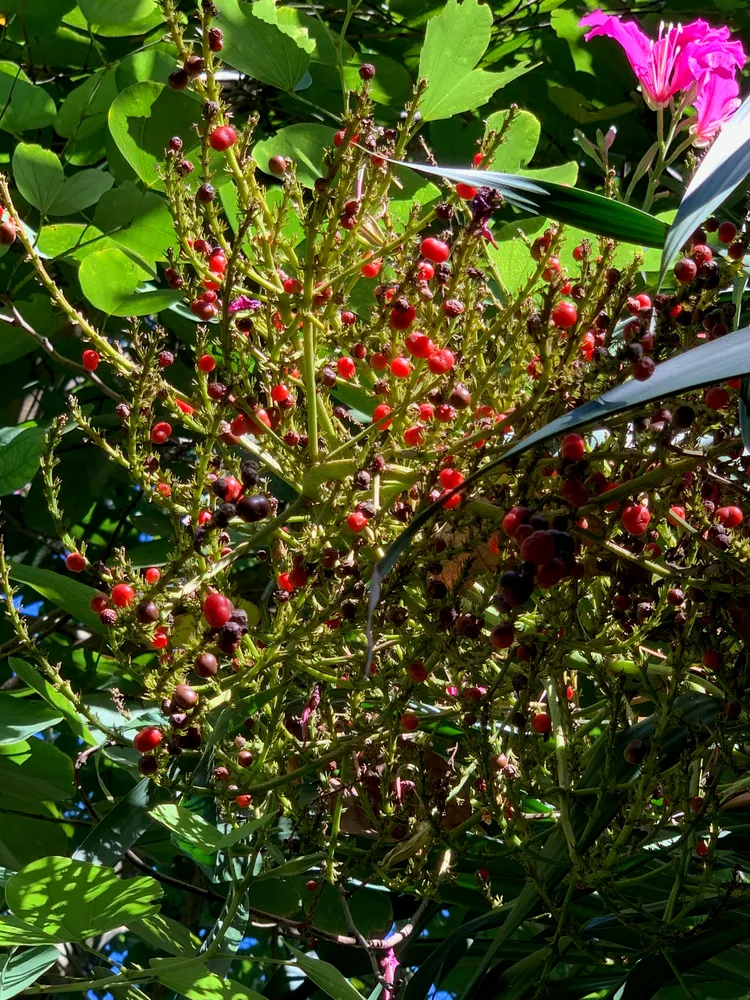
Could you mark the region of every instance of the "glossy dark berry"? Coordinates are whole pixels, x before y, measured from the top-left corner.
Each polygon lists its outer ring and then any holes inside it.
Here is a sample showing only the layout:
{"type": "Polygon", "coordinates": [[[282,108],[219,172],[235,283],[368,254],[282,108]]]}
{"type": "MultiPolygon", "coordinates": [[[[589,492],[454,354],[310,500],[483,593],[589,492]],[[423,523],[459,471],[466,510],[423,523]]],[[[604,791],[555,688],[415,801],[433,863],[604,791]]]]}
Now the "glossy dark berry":
{"type": "Polygon", "coordinates": [[[203,183],[198,189],[196,196],[199,201],[203,203],[207,203],[212,202],[215,198],[216,192],[213,186],[209,183],[203,183]]]}
{"type": "Polygon", "coordinates": [[[205,652],[198,655],[194,662],[194,668],[195,672],[199,677],[208,678],[215,676],[218,670],[218,662],[216,656],[209,652],[205,652]]]}
{"type": "Polygon", "coordinates": [[[239,502],[237,506],[237,515],[246,522],[251,523],[263,520],[269,516],[271,512],[271,506],[267,497],[261,494],[257,494],[243,497],[239,502]]]}
{"type": "Polygon", "coordinates": [[[361,65],[358,72],[361,79],[365,81],[371,80],[376,74],[376,69],[374,65],[370,63],[366,63],[361,65]]]}
{"type": "Polygon", "coordinates": [[[180,91],[185,89],[188,85],[190,77],[184,68],[179,68],[170,74],[167,80],[168,86],[175,91],[180,91]]]}
{"type": "Polygon", "coordinates": [[[147,601],[139,604],[136,609],[136,616],[139,622],[143,624],[150,624],[156,622],[159,617],[159,607],[152,601],[147,601]]]}

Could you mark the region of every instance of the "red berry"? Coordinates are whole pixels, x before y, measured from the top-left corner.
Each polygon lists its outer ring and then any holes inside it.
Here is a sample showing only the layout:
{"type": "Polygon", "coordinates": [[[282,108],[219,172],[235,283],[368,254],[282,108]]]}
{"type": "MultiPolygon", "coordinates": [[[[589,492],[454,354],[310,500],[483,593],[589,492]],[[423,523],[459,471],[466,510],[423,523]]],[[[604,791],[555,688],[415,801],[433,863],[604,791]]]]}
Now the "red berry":
{"type": "Polygon", "coordinates": [[[631,504],[623,509],[621,516],[621,522],[623,527],[629,534],[638,535],[645,533],[651,518],[648,508],[639,504],[631,504]]]}
{"type": "Polygon", "coordinates": [[[717,231],[718,240],[722,243],[729,244],[734,240],[737,234],[737,228],[735,224],[727,221],[720,224],[717,231]]]}
{"type": "Polygon", "coordinates": [[[423,661],[420,660],[408,665],[405,672],[414,683],[422,683],[428,677],[428,672],[423,661]]]}
{"type": "Polygon", "coordinates": [[[694,260],[687,258],[682,258],[677,261],[674,266],[674,276],[679,283],[685,284],[690,283],[696,277],[697,271],[697,266],[694,260]]]}
{"type": "Polygon", "coordinates": [[[421,403],[419,406],[419,412],[420,420],[425,422],[431,420],[434,415],[434,406],[430,403],[421,403]]]}
{"type": "Polygon", "coordinates": [[[450,247],[445,243],[433,237],[427,237],[420,243],[420,251],[423,257],[434,263],[441,263],[447,260],[450,254],[450,247]]]}
{"type": "Polygon", "coordinates": [[[391,426],[393,420],[383,420],[383,418],[388,416],[392,412],[392,408],[384,403],[376,405],[373,415],[373,423],[377,423],[379,421],[384,421],[380,425],[380,429],[383,430],[391,426]]]}
{"type": "Polygon", "coordinates": [[[451,350],[444,348],[434,350],[427,360],[427,367],[432,374],[444,374],[451,370],[455,364],[455,356],[451,350]]]}
{"type": "Polygon", "coordinates": [[[695,849],[697,856],[702,858],[707,856],[709,853],[709,847],[705,840],[697,840],[695,849]]]}
{"type": "Polygon", "coordinates": [[[205,354],[199,357],[197,364],[200,371],[206,373],[213,371],[216,366],[216,360],[209,354],[205,354]]]}
{"type": "Polygon", "coordinates": [[[163,444],[170,436],[172,432],[172,427],[167,421],[162,421],[157,423],[152,427],[150,435],[151,441],[155,444],[163,444]]]}
{"type": "Polygon", "coordinates": [[[349,310],[345,310],[340,313],[340,318],[343,325],[348,326],[354,325],[357,321],[357,317],[355,313],[349,310]]]}
{"type": "Polygon", "coordinates": [[[400,725],[401,729],[407,732],[414,732],[419,727],[419,721],[417,716],[412,713],[403,713],[400,718],[400,725]]]}
{"type": "Polygon", "coordinates": [[[545,734],[549,733],[552,727],[552,721],[550,716],[541,712],[540,714],[535,715],[531,721],[532,729],[539,734],[545,734]]]}
{"type": "Polygon", "coordinates": [[[404,432],[404,443],[411,447],[418,447],[424,443],[424,428],[418,424],[407,428],[404,432]]]}
{"type": "Polygon", "coordinates": [[[462,182],[458,182],[455,187],[456,194],[463,200],[471,200],[477,195],[477,188],[462,182]]]}
{"type": "Polygon", "coordinates": [[[270,394],[273,401],[278,402],[282,402],[289,397],[289,389],[283,384],[276,384],[271,390],[270,394]]]}
{"type": "Polygon", "coordinates": [[[241,794],[236,796],[235,802],[238,808],[243,809],[249,808],[252,804],[252,795],[248,794],[241,794]]]}
{"type": "Polygon", "coordinates": [[[362,275],[367,278],[373,278],[377,276],[381,269],[383,263],[379,260],[375,260],[363,264],[360,270],[362,275]]]}
{"type": "Polygon", "coordinates": [[[223,31],[218,28],[211,28],[208,33],[208,42],[210,51],[216,53],[221,51],[223,47],[224,41],[223,31]]]}
{"type": "Polygon", "coordinates": [[[464,481],[464,477],[459,471],[452,467],[448,466],[441,470],[438,477],[441,485],[448,490],[455,488],[464,481]]]}
{"type": "Polygon", "coordinates": [[[337,369],[340,376],[345,379],[349,379],[353,377],[356,372],[356,365],[353,359],[346,356],[342,356],[337,361],[337,369]]]}
{"type": "Polygon", "coordinates": [[[494,628],[490,633],[489,638],[490,644],[496,649],[506,649],[511,647],[514,641],[515,635],[514,627],[512,623],[501,623],[494,628]]]}
{"type": "Polygon", "coordinates": [[[564,437],[561,443],[561,455],[565,460],[573,462],[578,462],[584,457],[585,451],[585,439],[580,435],[576,433],[570,433],[564,437]]]}
{"type": "Polygon", "coordinates": [[[151,752],[159,746],[163,739],[163,733],[159,728],[152,726],[141,729],[135,736],[133,742],[134,747],[138,753],[145,754],[151,752]]]}
{"type": "Polygon", "coordinates": [[[430,281],[434,276],[435,270],[432,264],[426,260],[419,261],[417,268],[417,276],[420,281],[430,281]]]}
{"type": "Polygon", "coordinates": [[[69,553],[65,561],[66,568],[71,572],[78,573],[82,572],[86,566],[86,561],[83,555],[76,551],[69,553]]]}
{"type": "Polygon", "coordinates": [[[347,524],[350,530],[355,533],[359,533],[367,526],[368,520],[364,513],[360,511],[355,511],[347,516],[347,524]]]}
{"type": "Polygon", "coordinates": [[[405,308],[401,309],[393,308],[390,314],[390,324],[393,329],[404,330],[408,328],[414,320],[416,315],[416,309],[414,305],[410,304],[405,308]]]}
{"type": "Polygon", "coordinates": [[[454,407],[447,404],[439,404],[435,409],[435,417],[439,422],[448,423],[455,419],[456,415],[456,411],[454,407]]]}
{"type": "Polygon", "coordinates": [[[116,584],[112,590],[111,595],[112,602],[116,607],[123,608],[128,606],[135,599],[135,592],[133,587],[128,584],[116,584]]]}
{"type": "Polygon", "coordinates": [[[512,537],[520,525],[526,523],[530,517],[530,513],[527,508],[519,506],[515,506],[508,511],[502,520],[502,526],[504,533],[512,537]]]}
{"type": "Polygon", "coordinates": [[[550,316],[553,323],[560,328],[566,329],[574,326],[577,321],[577,310],[574,304],[566,301],[562,301],[553,307],[550,316]]]}
{"type": "Polygon", "coordinates": [[[315,879],[310,879],[306,881],[305,886],[306,890],[310,892],[316,892],[318,887],[318,883],[315,879]]]}
{"type": "Polygon", "coordinates": [[[162,628],[158,628],[151,643],[153,649],[164,649],[168,644],[168,633],[162,628]]]}
{"type": "Polygon", "coordinates": [[[99,614],[108,607],[109,600],[105,594],[97,594],[90,600],[90,607],[95,613],[99,614]]]}
{"type": "Polygon", "coordinates": [[[574,507],[580,507],[586,505],[591,497],[589,491],[580,481],[573,479],[565,479],[561,485],[560,492],[567,503],[574,507]]]}
{"type": "Polygon", "coordinates": [[[99,364],[100,360],[99,354],[94,350],[89,349],[84,351],[82,355],[82,363],[85,370],[91,372],[95,371],[99,364]]]}
{"type": "Polygon", "coordinates": [[[384,371],[388,366],[388,358],[383,353],[377,352],[370,357],[370,364],[374,371],[384,371]]]}
{"type": "Polygon", "coordinates": [[[408,377],[412,370],[412,365],[406,358],[399,356],[391,360],[390,369],[393,375],[400,378],[408,377]]]}
{"type": "Polygon", "coordinates": [[[236,130],[230,125],[219,126],[212,131],[209,136],[209,142],[212,148],[217,151],[224,151],[232,146],[236,142],[237,136],[236,130]]]}
{"type": "Polygon", "coordinates": [[[555,538],[548,530],[537,530],[524,539],[520,547],[521,556],[524,561],[533,563],[537,565],[543,565],[550,562],[555,556],[555,538]]]}
{"type": "Polygon", "coordinates": [[[709,262],[713,259],[713,252],[709,246],[705,244],[695,244],[691,249],[691,257],[698,265],[709,262]]]}
{"type": "Polygon", "coordinates": [[[704,400],[705,404],[711,409],[718,410],[723,410],[728,407],[730,400],[730,396],[725,388],[718,386],[713,386],[705,393],[704,400]]]}
{"type": "Polygon", "coordinates": [[[415,331],[407,335],[405,342],[405,347],[408,353],[414,357],[425,359],[430,357],[434,350],[434,344],[423,332],[415,331]]]}
{"type": "Polygon", "coordinates": [[[233,606],[231,601],[226,596],[216,593],[207,595],[203,605],[203,613],[206,620],[211,627],[216,628],[220,628],[228,622],[233,612],[233,606]]]}
{"type": "Polygon", "coordinates": [[[145,575],[146,582],[150,585],[152,585],[158,582],[161,576],[160,569],[153,567],[146,570],[145,575]]]}
{"type": "Polygon", "coordinates": [[[294,586],[291,580],[290,573],[284,572],[278,576],[278,581],[280,589],[290,593],[294,591],[294,586]]]}
{"type": "Polygon", "coordinates": [[[743,513],[741,509],[735,506],[720,507],[716,512],[716,517],[725,528],[734,528],[743,522],[743,513]]]}
{"type": "Polygon", "coordinates": [[[708,670],[716,672],[721,669],[722,663],[722,659],[720,653],[715,650],[707,650],[703,653],[702,660],[703,667],[708,670]]]}

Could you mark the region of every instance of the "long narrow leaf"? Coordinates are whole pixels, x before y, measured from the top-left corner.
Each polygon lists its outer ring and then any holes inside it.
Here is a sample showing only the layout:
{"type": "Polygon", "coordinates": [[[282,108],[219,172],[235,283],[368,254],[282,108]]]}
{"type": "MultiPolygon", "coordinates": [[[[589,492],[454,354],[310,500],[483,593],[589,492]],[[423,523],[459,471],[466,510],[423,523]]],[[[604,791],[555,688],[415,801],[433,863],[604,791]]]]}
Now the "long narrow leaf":
{"type": "Polygon", "coordinates": [[[522,211],[551,218],[577,227],[594,234],[637,245],[659,248],[664,247],[668,232],[666,224],[645,212],[612,199],[583,190],[548,181],[492,171],[460,169],[394,161],[389,161],[411,169],[475,187],[487,186],[500,192],[508,203],[522,211]]]}
{"type": "Polygon", "coordinates": [[[368,620],[368,658],[366,672],[371,668],[373,643],[372,625],[374,613],[379,601],[381,582],[412,544],[419,531],[439,514],[443,506],[451,497],[472,487],[509,460],[555,437],[590,424],[600,423],[604,420],[645,404],[694,388],[750,374],[750,326],[717,340],[692,349],[657,366],[651,378],[644,382],[630,380],[576,409],[565,414],[524,438],[495,459],[466,478],[461,485],[445,493],[440,500],[420,511],[389,547],[374,569],[370,584],[368,620]]]}
{"type": "Polygon", "coordinates": [[[664,245],[659,282],[660,286],[666,272],[679,250],[696,229],[732,192],[750,172],[750,98],[747,98],[728,123],[723,127],[718,137],[700,164],[685,193],[664,245]]]}

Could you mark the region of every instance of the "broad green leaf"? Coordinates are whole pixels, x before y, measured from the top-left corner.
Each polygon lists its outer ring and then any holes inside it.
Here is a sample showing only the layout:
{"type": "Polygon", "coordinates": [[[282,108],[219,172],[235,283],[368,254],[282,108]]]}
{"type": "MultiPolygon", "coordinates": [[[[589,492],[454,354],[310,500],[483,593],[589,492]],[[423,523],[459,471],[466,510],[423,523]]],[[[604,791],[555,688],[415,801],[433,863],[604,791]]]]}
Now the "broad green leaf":
{"type": "Polygon", "coordinates": [[[78,6],[89,24],[96,25],[121,24],[128,24],[146,19],[152,15],[156,8],[156,0],[78,0],[78,6]]]}
{"type": "MultiPolygon", "coordinates": [[[[158,5],[152,4],[149,13],[133,19],[101,22],[90,26],[80,6],[73,8],[65,18],[65,23],[82,31],[91,32],[104,37],[114,38],[143,35],[160,25],[162,21],[162,15],[158,5]]],[[[119,0],[111,6],[117,11],[118,3],[123,14],[127,8],[123,5],[127,2],[132,4],[134,0],[119,0]]],[[[91,3],[110,6],[107,0],[90,0],[91,3]]],[[[145,0],[139,0],[142,10],[145,9],[145,0]]]]}
{"type": "Polygon", "coordinates": [[[551,13],[550,22],[552,28],[557,36],[567,42],[576,72],[595,74],[593,66],[594,60],[591,47],[586,44],[583,39],[586,29],[579,26],[580,16],[576,11],[568,9],[557,9],[551,13]]]}
{"type": "MultiPolygon", "coordinates": [[[[540,121],[530,111],[515,111],[511,125],[507,129],[503,143],[499,146],[486,166],[494,170],[506,173],[516,173],[529,165],[537,148],[541,132],[540,121]]],[[[500,133],[511,111],[498,111],[489,116],[486,121],[485,138],[491,132],[500,133]]]]}
{"type": "Polygon", "coordinates": [[[0,947],[8,947],[28,945],[32,946],[41,945],[48,946],[72,940],[64,933],[48,933],[29,924],[11,915],[2,915],[0,919],[0,947]]]}
{"type": "Polygon", "coordinates": [[[0,427],[0,496],[6,496],[24,487],[33,477],[38,469],[45,442],[45,432],[42,427],[0,427]]]}
{"type": "Polygon", "coordinates": [[[0,1000],[8,1000],[22,992],[33,983],[46,971],[60,959],[60,951],[53,945],[29,948],[12,955],[0,955],[0,1000]]]}
{"type": "Polygon", "coordinates": [[[286,878],[306,873],[312,869],[318,867],[325,856],[319,853],[294,858],[277,866],[259,874],[255,880],[258,881],[269,879],[286,878]]]}
{"type": "Polygon", "coordinates": [[[114,180],[110,173],[97,169],[89,169],[81,171],[66,179],[49,208],[49,214],[55,216],[64,216],[79,212],[96,204],[103,194],[112,187],[114,180]]]}
{"type": "Polygon", "coordinates": [[[262,18],[252,3],[241,3],[236,0],[217,0],[216,4],[219,10],[218,25],[224,32],[225,38],[222,56],[226,63],[251,77],[286,91],[294,91],[302,85],[310,63],[310,57],[291,35],[280,27],[276,18],[267,13],[262,18]]]}
{"type": "Polygon", "coordinates": [[[90,608],[91,599],[98,593],[95,589],[78,581],[63,573],[59,573],[33,566],[15,562],[10,564],[10,577],[14,582],[27,584],[43,597],[69,613],[77,620],[82,622],[93,631],[100,632],[102,627],[98,617],[90,608]]]}
{"type": "Polygon", "coordinates": [[[152,959],[150,964],[160,983],[189,1000],[265,1000],[262,996],[251,989],[231,980],[223,979],[208,970],[206,965],[198,962],[186,965],[184,957],[176,959],[152,959]]]}
{"type": "Polygon", "coordinates": [[[200,939],[189,931],[184,925],[160,913],[155,913],[131,923],[129,929],[153,947],[176,956],[185,956],[197,953],[201,943],[200,939]]]}
{"type": "Polygon", "coordinates": [[[223,848],[231,846],[246,839],[273,818],[273,812],[269,813],[259,819],[247,821],[228,833],[224,834],[198,814],[181,805],[173,803],[164,803],[151,810],[151,816],[178,836],[207,853],[213,853],[223,848]]]}
{"type": "Polygon", "coordinates": [[[9,694],[0,694],[0,744],[11,744],[25,739],[61,721],[62,715],[56,712],[43,703],[34,699],[22,698],[9,694]]]}
{"type": "Polygon", "coordinates": [[[345,979],[341,972],[332,965],[319,959],[308,956],[289,945],[286,945],[295,958],[299,967],[318,987],[335,1000],[362,1000],[361,994],[345,979]]]}
{"type": "Polygon", "coordinates": [[[11,62],[0,60],[0,128],[13,133],[34,129],[41,129],[50,125],[54,120],[56,113],[55,103],[41,85],[35,85],[30,82],[22,68],[11,62]]]}
{"type": "Polygon", "coordinates": [[[180,292],[164,289],[135,292],[142,279],[141,269],[122,250],[108,247],[86,256],[82,262],[79,271],[79,281],[84,295],[94,306],[109,315],[122,316],[137,316],[154,314],[181,300],[182,296],[180,292]]]}
{"type": "Polygon", "coordinates": [[[642,246],[663,247],[668,229],[663,222],[647,213],[620,202],[583,190],[529,177],[482,170],[464,170],[410,163],[399,163],[415,170],[478,187],[487,186],[499,191],[511,205],[529,214],[541,215],[579,227],[587,232],[642,246]]]}
{"type": "Polygon", "coordinates": [[[114,70],[100,70],[90,76],[81,84],[69,93],[59,110],[53,126],[58,134],[68,139],[65,156],[68,162],[77,165],[85,165],[97,163],[104,155],[108,133],[107,120],[109,108],[119,91],[114,70]]]}
{"type": "Polygon", "coordinates": [[[73,764],[71,759],[54,746],[42,740],[33,739],[26,744],[6,747],[9,752],[0,754],[0,787],[7,796],[27,801],[58,801],[71,798],[74,793],[73,764]]]}
{"type": "Polygon", "coordinates": [[[709,151],[705,154],[686,189],[665,243],[659,278],[659,286],[663,282],[666,272],[678,252],[698,226],[721,205],[750,172],[750,96],[722,128],[709,151]]]}
{"type": "Polygon", "coordinates": [[[41,857],[65,854],[69,847],[68,833],[72,829],[59,822],[61,810],[52,802],[42,802],[21,797],[15,798],[4,791],[3,805],[17,812],[3,814],[0,826],[0,863],[11,867],[14,871],[41,857]]]}
{"type": "Polygon", "coordinates": [[[11,878],[6,885],[6,901],[13,915],[49,933],[63,932],[74,940],[81,940],[150,914],[162,895],[161,885],[148,876],[121,880],[112,870],[63,857],[43,858],[27,866],[11,878]]]}
{"type": "Polygon", "coordinates": [[[104,194],[97,203],[94,215],[94,225],[119,245],[135,253],[146,262],[166,260],[166,250],[173,246],[176,240],[172,218],[164,198],[152,192],[141,192],[134,184],[128,182],[104,194]]]}
{"type": "Polygon", "coordinates": [[[192,92],[176,92],[164,84],[143,81],[123,90],[111,104],[108,115],[109,128],[119,150],[142,181],[150,188],[164,188],[158,173],[170,138],[175,135],[181,136],[184,144],[182,152],[188,156],[199,144],[199,138],[193,126],[200,116],[200,106],[192,92]]]}
{"type": "Polygon", "coordinates": [[[64,185],[64,172],[57,155],[37,144],[19,143],[14,152],[12,162],[13,179],[22,196],[45,217],[64,185]]]}
{"type": "Polygon", "coordinates": [[[282,128],[271,138],[258,142],[253,149],[253,156],[259,168],[269,174],[268,163],[272,156],[283,156],[293,161],[298,179],[306,187],[312,188],[316,179],[324,175],[326,169],[323,160],[323,155],[326,148],[331,147],[335,130],[327,126],[315,124],[300,124],[282,128]]]}
{"type": "Polygon", "coordinates": [[[442,12],[428,21],[424,45],[421,51],[419,67],[419,77],[427,80],[428,85],[420,106],[422,116],[425,121],[447,118],[483,106],[501,86],[528,71],[529,63],[500,73],[490,73],[475,68],[482,57],[489,43],[492,24],[492,12],[489,4],[481,4],[476,0],[465,0],[459,5],[458,0],[448,0],[442,12]]]}
{"type": "Polygon", "coordinates": [[[152,804],[168,794],[146,778],[140,781],[107,812],[79,845],[73,855],[73,859],[103,866],[114,866],[125,852],[131,848],[153,823],[148,810],[152,804]]]}
{"type": "MultiPolygon", "coordinates": [[[[354,892],[348,900],[349,911],[358,930],[368,939],[385,937],[393,923],[393,912],[389,893],[372,889],[361,889],[354,892]]],[[[347,935],[351,932],[342,905],[340,896],[335,887],[326,882],[316,900],[312,915],[313,926],[329,934],[347,935]]]]}
{"type": "Polygon", "coordinates": [[[65,719],[73,732],[85,742],[92,746],[98,743],[90,732],[70,701],[63,694],[41,675],[33,665],[25,661],[11,656],[8,661],[11,669],[27,684],[39,693],[46,702],[65,719]]]}

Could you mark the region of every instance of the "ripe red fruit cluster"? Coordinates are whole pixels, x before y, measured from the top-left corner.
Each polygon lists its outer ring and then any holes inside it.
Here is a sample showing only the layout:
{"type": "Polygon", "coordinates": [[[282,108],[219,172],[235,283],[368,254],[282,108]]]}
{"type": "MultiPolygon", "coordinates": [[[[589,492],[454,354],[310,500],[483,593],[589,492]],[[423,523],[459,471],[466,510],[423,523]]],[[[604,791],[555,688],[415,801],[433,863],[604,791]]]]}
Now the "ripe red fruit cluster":
{"type": "Polygon", "coordinates": [[[218,593],[212,593],[207,596],[203,605],[203,613],[206,620],[211,627],[216,628],[220,628],[226,624],[230,619],[234,609],[231,601],[226,597],[218,593]]]}

